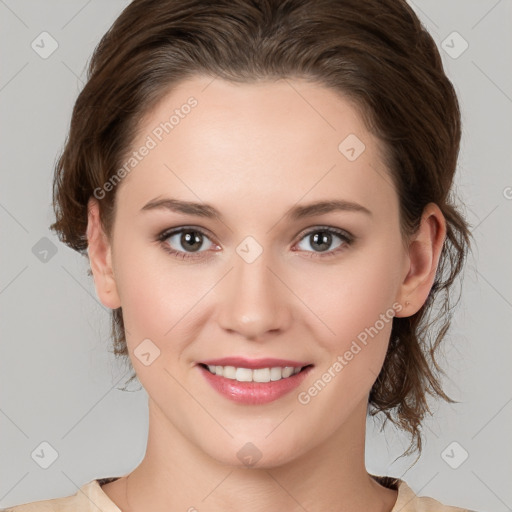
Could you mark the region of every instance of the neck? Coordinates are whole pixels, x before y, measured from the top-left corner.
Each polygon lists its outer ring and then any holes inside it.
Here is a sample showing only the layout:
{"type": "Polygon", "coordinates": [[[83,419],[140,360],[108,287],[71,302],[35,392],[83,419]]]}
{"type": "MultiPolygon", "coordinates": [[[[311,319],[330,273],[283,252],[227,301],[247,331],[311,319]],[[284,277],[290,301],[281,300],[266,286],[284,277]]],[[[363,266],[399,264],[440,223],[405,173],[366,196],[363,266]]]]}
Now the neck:
{"type": "Polygon", "coordinates": [[[164,418],[162,411],[150,400],[148,442],[145,457],[138,467],[123,481],[124,493],[121,509],[125,512],[180,510],[195,512],[205,509],[215,512],[244,510],[245,512],[286,510],[295,512],[332,510],[338,512],[390,512],[397,498],[397,492],[380,486],[367,472],[364,463],[366,412],[366,403],[362,403],[356,414],[339,430],[309,451],[287,463],[272,467],[235,467],[222,464],[210,457],[192,443],[164,418]]]}

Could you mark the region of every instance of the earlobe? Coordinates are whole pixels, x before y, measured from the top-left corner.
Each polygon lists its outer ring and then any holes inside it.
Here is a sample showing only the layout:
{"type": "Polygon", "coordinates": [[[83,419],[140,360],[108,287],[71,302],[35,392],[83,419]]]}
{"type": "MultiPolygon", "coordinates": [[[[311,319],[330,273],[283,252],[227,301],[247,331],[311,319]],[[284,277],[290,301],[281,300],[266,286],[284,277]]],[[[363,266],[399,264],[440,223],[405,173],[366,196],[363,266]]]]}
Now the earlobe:
{"type": "Polygon", "coordinates": [[[88,223],[87,227],[88,253],[91,269],[94,279],[97,295],[102,304],[111,309],[116,309],[121,306],[113,270],[111,246],[101,224],[99,213],[99,206],[96,199],[90,198],[88,205],[88,223]]]}
{"type": "Polygon", "coordinates": [[[409,243],[408,266],[405,276],[400,288],[398,302],[403,305],[401,311],[396,313],[396,317],[407,317],[416,313],[423,305],[427,299],[435,279],[436,273],[446,234],[446,221],[439,207],[434,203],[428,203],[424,210],[419,228],[409,243]]]}

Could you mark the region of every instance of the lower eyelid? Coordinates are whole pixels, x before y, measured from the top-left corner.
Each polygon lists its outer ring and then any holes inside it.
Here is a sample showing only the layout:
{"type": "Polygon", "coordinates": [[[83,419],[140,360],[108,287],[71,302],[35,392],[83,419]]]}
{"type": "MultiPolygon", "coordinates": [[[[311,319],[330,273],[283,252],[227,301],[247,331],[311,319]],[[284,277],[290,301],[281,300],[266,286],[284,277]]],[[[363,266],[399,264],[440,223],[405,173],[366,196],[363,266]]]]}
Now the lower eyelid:
{"type": "Polygon", "coordinates": [[[342,243],[333,249],[328,250],[323,252],[318,252],[307,250],[294,249],[294,252],[299,252],[303,253],[306,257],[315,258],[321,258],[325,257],[326,258],[336,256],[341,252],[347,250],[351,244],[351,241],[345,239],[340,237],[342,243]]]}
{"type": "MultiPolygon", "coordinates": [[[[158,235],[157,240],[163,244],[165,250],[176,257],[184,260],[189,259],[202,258],[202,253],[208,253],[209,250],[190,252],[180,250],[176,250],[171,247],[167,241],[169,238],[187,231],[201,234],[206,239],[215,247],[220,247],[217,243],[213,241],[208,234],[197,228],[182,228],[174,230],[168,230],[158,235]]],[[[337,229],[320,226],[302,234],[295,246],[307,237],[318,232],[327,232],[338,237],[342,242],[337,248],[323,252],[307,251],[300,251],[309,255],[309,257],[327,257],[336,255],[351,245],[355,238],[349,234],[337,229]]]]}

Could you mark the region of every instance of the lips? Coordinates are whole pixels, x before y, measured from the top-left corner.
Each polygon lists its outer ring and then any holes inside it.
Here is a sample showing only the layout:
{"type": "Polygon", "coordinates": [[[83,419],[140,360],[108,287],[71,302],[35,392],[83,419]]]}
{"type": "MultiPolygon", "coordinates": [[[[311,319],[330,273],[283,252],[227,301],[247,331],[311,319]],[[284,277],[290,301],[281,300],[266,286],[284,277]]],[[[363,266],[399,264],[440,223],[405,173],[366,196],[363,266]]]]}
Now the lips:
{"type": "Polygon", "coordinates": [[[203,376],[213,389],[226,398],[237,403],[249,405],[259,405],[275,401],[288,394],[300,385],[312,369],[313,365],[306,362],[273,358],[251,359],[240,357],[230,357],[217,359],[206,360],[196,365],[203,376]],[[274,370],[278,370],[278,375],[274,375],[274,370]]]}

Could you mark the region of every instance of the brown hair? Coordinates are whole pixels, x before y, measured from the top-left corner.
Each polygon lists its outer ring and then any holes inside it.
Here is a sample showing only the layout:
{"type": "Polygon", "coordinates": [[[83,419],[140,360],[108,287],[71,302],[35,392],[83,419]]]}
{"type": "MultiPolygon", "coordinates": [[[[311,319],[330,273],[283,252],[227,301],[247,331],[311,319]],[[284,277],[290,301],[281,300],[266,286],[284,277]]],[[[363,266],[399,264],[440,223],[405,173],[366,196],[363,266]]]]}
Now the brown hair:
{"type": "MultiPolygon", "coordinates": [[[[447,233],[433,286],[423,307],[409,318],[394,318],[388,352],[382,369],[369,395],[369,414],[383,413],[392,422],[412,435],[411,445],[421,453],[421,423],[429,408],[426,395],[437,396],[454,403],[440,388],[440,369],[434,356],[450,324],[452,307],[449,291],[463,267],[469,245],[470,233],[464,217],[457,211],[450,196],[458,156],[461,133],[459,105],[454,88],[446,75],[435,43],[405,0],[136,0],[127,6],[96,47],[88,68],[88,80],[74,106],[68,139],[56,166],[53,191],[56,221],[51,227],[63,242],[83,254],[87,250],[87,205],[89,198],[115,174],[132,142],[142,117],[176,84],[193,75],[202,74],[242,83],[291,77],[309,80],[340,92],[357,106],[369,130],[384,143],[386,163],[399,196],[401,229],[405,241],[418,228],[424,206],[431,201],[439,206],[447,221],[447,233]],[[435,319],[428,318],[436,301],[435,319]]],[[[112,311],[112,332],[115,354],[129,360],[121,308],[112,311]]],[[[102,226],[109,237],[114,219],[115,187],[99,201],[102,226]]]]}

